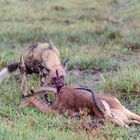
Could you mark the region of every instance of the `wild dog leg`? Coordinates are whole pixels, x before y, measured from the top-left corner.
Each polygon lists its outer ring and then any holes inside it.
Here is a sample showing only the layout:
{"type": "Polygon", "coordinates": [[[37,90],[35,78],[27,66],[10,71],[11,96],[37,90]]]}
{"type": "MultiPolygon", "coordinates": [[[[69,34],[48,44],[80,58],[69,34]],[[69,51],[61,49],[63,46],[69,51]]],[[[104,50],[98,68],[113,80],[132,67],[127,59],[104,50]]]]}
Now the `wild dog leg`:
{"type": "MultiPolygon", "coordinates": [[[[40,77],[40,85],[42,88],[45,84],[45,79],[46,75],[40,70],[40,75],[39,73],[40,77]]],[[[52,104],[48,96],[48,92],[47,94],[44,90],[44,92],[42,92],[42,94],[47,104],[50,105],[52,104]]]]}
{"type": "Polygon", "coordinates": [[[40,100],[35,97],[32,97],[30,100],[24,101],[17,106],[22,107],[23,107],[27,106],[32,105],[36,106],[42,113],[47,114],[51,111],[51,107],[50,107],[44,103],[40,100]]]}
{"type": "Polygon", "coordinates": [[[44,73],[43,73],[41,69],[40,70],[40,74],[39,72],[40,80],[40,85],[41,87],[44,86],[45,82],[45,77],[46,77],[44,73]]]}
{"type": "Polygon", "coordinates": [[[24,94],[27,90],[27,75],[28,74],[24,73],[23,72],[22,77],[21,88],[20,86],[22,93],[23,96],[24,94]]]}
{"type": "Polygon", "coordinates": [[[24,60],[23,56],[21,56],[19,65],[19,69],[22,76],[21,79],[22,77],[21,87],[20,88],[22,92],[23,95],[25,91],[26,93],[27,87],[27,71],[24,60]]]}

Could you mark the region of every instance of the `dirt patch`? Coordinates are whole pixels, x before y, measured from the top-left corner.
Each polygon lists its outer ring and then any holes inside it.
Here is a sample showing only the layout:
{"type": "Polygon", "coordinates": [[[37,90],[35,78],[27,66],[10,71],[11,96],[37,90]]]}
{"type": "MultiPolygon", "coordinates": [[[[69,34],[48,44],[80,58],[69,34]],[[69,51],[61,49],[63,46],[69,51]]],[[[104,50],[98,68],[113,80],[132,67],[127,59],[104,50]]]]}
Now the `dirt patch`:
{"type": "Polygon", "coordinates": [[[85,71],[75,70],[71,70],[73,71],[69,71],[68,74],[68,83],[72,83],[77,84],[82,86],[86,86],[90,88],[94,88],[96,86],[100,84],[101,80],[101,76],[103,73],[103,72],[98,70],[90,71],[85,71]]]}

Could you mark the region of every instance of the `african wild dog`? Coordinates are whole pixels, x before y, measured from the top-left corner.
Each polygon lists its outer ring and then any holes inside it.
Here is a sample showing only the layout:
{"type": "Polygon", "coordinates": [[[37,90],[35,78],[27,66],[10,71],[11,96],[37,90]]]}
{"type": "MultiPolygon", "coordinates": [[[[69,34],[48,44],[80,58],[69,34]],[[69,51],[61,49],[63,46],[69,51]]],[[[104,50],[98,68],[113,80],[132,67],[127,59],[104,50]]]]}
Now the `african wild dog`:
{"type": "MultiPolygon", "coordinates": [[[[42,86],[47,83],[47,84],[55,86],[60,87],[64,85],[64,80],[66,76],[66,72],[65,71],[68,60],[65,60],[65,61],[61,63],[60,56],[58,49],[51,43],[39,43],[35,45],[33,45],[26,50],[21,56],[20,61],[10,65],[4,68],[0,73],[0,82],[7,76],[19,68],[21,74],[23,78],[22,80],[21,87],[22,92],[24,92],[28,89],[26,89],[27,85],[27,81],[26,78],[27,74],[37,73],[40,77],[41,86],[42,86]]],[[[48,100],[47,94],[45,94],[46,100],[48,100]]]]}

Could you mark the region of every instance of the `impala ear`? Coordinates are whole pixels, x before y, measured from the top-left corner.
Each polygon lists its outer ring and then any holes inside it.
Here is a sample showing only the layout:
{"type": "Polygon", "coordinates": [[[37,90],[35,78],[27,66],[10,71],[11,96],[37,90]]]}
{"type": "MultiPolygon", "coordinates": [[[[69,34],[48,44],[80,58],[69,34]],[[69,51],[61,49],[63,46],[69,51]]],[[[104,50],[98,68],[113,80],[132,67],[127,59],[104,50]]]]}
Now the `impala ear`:
{"type": "Polygon", "coordinates": [[[66,69],[69,59],[64,59],[61,63],[64,68],[66,69]]]}

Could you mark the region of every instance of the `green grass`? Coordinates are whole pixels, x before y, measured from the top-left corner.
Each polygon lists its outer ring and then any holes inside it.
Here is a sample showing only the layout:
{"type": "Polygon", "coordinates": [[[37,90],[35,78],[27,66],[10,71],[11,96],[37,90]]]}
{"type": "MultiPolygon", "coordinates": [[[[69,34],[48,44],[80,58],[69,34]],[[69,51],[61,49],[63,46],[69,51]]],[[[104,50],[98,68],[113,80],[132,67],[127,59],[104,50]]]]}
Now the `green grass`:
{"type": "MultiPolygon", "coordinates": [[[[47,40],[51,40],[57,47],[60,51],[62,59],[65,57],[70,59],[68,69],[72,71],[77,70],[87,72],[87,74],[77,78],[73,73],[66,79],[73,83],[74,83],[87,85],[99,91],[103,91],[118,97],[124,104],[134,112],[140,114],[140,67],[140,43],[139,39],[140,33],[140,26],[139,22],[140,16],[140,1],[138,0],[91,0],[68,0],[47,0],[1,0],[0,3],[0,52],[0,69],[11,63],[18,61],[21,53],[29,46],[37,42],[44,42],[47,40]],[[99,85],[93,79],[94,75],[91,74],[96,70],[99,70],[102,74],[102,76],[98,76],[99,80],[99,85]]],[[[80,127],[86,124],[84,118],[79,120],[75,119],[72,120],[60,115],[56,112],[48,116],[44,116],[35,107],[19,108],[16,105],[22,100],[20,96],[20,80],[17,72],[3,82],[0,86],[0,139],[11,140],[11,139],[18,140],[28,139],[32,140],[45,139],[51,140],[68,139],[82,140],[89,139],[103,139],[103,137],[107,139],[131,139],[139,139],[140,135],[139,132],[140,126],[131,126],[129,129],[117,128],[111,125],[107,126],[107,130],[91,131],[86,131],[87,128],[80,127]]],[[[30,87],[38,85],[37,79],[35,76],[29,81],[31,82],[30,87]]]]}
{"type": "Polygon", "coordinates": [[[104,76],[102,76],[102,84],[100,85],[103,90],[107,93],[109,93],[116,96],[116,97],[120,98],[120,100],[126,104],[133,104],[133,108],[135,108],[135,110],[139,115],[140,111],[139,109],[140,93],[140,67],[137,65],[133,65],[131,66],[122,66],[122,68],[116,73],[108,74],[104,76]]]}
{"type": "Polygon", "coordinates": [[[134,96],[139,95],[140,91],[140,68],[138,66],[135,66],[131,67],[123,67],[122,70],[120,70],[115,74],[110,75],[102,80],[104,80],[104,90],[107,92],[114,92],[114,91],[122,93],[122,92],[130,94],[133,94],[130,96],[134,96]],[[114,76],[113,78],[111,77],[114,76]]]}

